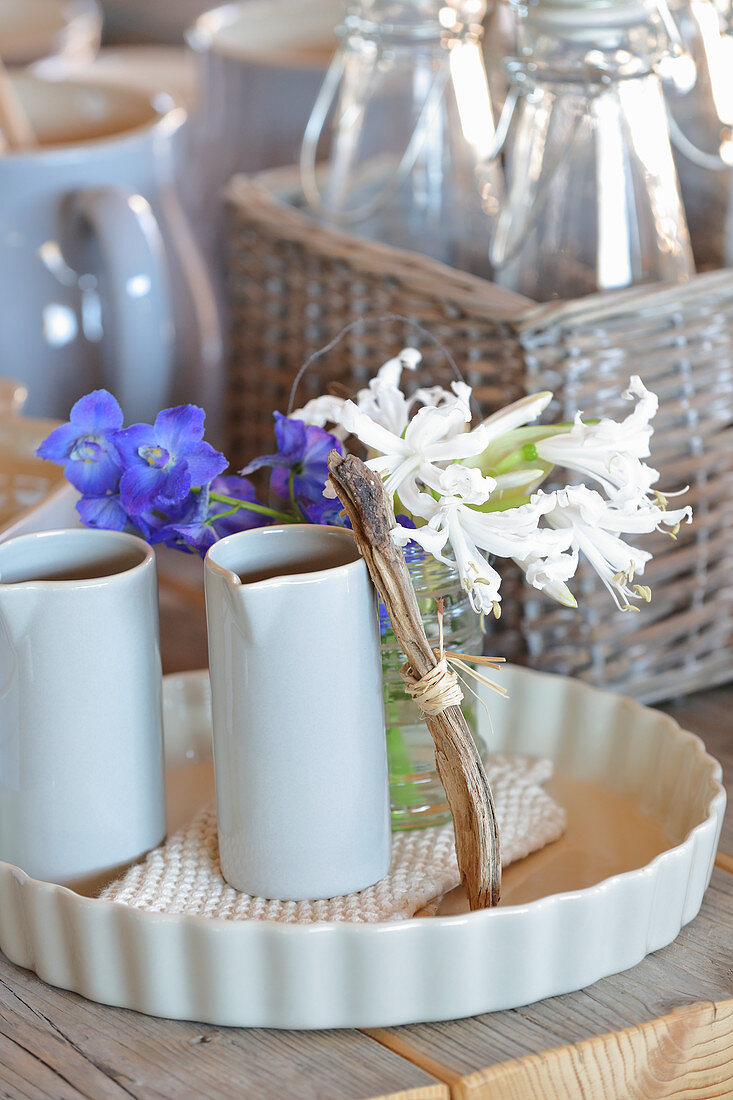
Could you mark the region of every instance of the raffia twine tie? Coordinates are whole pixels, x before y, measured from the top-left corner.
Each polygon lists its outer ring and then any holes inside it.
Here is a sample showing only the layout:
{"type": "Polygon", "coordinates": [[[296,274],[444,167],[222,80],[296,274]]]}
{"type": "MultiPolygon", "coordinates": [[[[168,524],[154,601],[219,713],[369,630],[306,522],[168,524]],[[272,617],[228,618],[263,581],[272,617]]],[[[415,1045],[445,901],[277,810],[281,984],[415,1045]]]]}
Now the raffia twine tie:
{"type": "MultiPolygon", "coordinates": [[[[423,715],[438,715],[451,706],[460,706],[464,696],[459,682],[460,676],[451,665],[455,666],[501,695],[506,696],[507,690],[470,667],[466,662],[481,664],[498,671],[505,658],[476,656],[444,651],[443,616],[444,602],[442,598],[437,601],[439,641],[438,648],[432,649],[438,663],[422,677],[417,677],[409,663],[405,663],[400,670],[406,693],[415,701],[423,715]]],[[[463,680],[466,687],[476,695],[472,688],[463,680]]]]}
{"type": "Polygon", "coordinates": [[[441,659],[439,650],[433,650],[439,662],[424,677],[418,679],[409,665],[405,664],[400,671],[406,691],[417,704],[422,714],[437,715],[443,712],[449,706],[460,705],[464,697],[455,672],[450,667],[444,654],[441,659]]]}

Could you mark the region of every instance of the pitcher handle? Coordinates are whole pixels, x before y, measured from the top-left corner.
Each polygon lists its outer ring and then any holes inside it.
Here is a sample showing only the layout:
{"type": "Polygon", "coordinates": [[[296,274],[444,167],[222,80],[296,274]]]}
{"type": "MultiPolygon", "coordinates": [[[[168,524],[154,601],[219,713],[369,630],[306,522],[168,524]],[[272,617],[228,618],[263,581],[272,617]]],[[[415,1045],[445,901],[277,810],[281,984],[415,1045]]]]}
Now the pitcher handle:
{"type": "Polygon", "coordinates": [[[128,421],[149,420],[167,403],[172,380],[175,331],[165,247],[159,225],[146,199],[129,189],[119,186],[101,186],[82,190],[69,196],[64,211],[72,240],[77,240],[85,231],[93,236],[98,246],[107,283],[108,330],[105,334],[104,381],[120,402],[128,421]]]}

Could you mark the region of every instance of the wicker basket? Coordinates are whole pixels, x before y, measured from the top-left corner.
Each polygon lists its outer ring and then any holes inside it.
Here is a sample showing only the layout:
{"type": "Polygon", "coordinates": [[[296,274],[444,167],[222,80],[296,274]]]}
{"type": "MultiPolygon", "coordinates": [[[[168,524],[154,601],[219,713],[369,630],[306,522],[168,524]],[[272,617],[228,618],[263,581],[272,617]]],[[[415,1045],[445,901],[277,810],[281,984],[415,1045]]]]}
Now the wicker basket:
{"type": "Polygon", "coordinates": [[[227,405],[229,450],[236,462],[272,449],[272,410],[286,410],[294,377],[307,357],[330,341],[349,321],[365,320],[305,374],[296,397],[298,406],[340,381],[351,391],[373,375],[386,358],[408,343],[422,348],[427,369],[436,375],[446,369],[441,353],[397,320],[374,325],[373,318],[395,313],[416,319],[452,351],[485,414],[528,392],[550,388],[556,395],[550,412],[565,420],[579,407],[589,414],[629,411],[619,396],[631,374],[638,373],[662,400],[654,440],[654,462],[662,468],[662,486],[673,489],[688,484],[696,522],[683,528],[676,543],[667,536],[651,536],[643,543],[656,554],[646,573],[655,598],[636,615],[615,614],[605,589],[591,569],[581,568],[574,585],[581,611],[565,610],[512,577],[505,586],[500,638],[491,644],[544,670],[568,673],[624,691],[644,701],[657,701],[733,679],[733,270],[701,274],[683,286],[642,288],[541,305],[428,259],[321,227],[297,208],[298,192],[291,170],[232,180],[227,197],[230,220],[229,284],[232,326],[227,405]]]}

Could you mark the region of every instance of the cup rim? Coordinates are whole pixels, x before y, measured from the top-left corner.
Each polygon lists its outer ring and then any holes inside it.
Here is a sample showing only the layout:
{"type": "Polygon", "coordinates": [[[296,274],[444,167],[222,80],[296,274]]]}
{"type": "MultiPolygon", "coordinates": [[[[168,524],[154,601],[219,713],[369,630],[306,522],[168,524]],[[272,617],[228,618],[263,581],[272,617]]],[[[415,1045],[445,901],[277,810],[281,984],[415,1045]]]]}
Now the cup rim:
{"type": "Polygon", "coordinates": [[[305,583],[325,577],[362,568],[366,569],[366,564],[357,547],[352,530],[346,528],[302,523],[294,524],[270,525],[234,533],[214,543],[208,550],[204,560],[205,569],[229,581],[237,587],[249,590],[277,586],[283,583],[297,581],[305,583]],[[235,540],[253,536],[267,537],[268,533],[296,532],[319,532],[323,539],[348,540],[354,548],[354,560],[302,573],[290,573],[286,571],[273,577],[257,581],[243,581],[234,570],[217,561],[215,555],[217,548],[225,548],[235,540]]]}
{"type": "MultiPolygon", "coordinates": [[[[252,17],[260,12],[276,19],[278,7],[284,10],[289,8],[289,0],[249,0],[244,4],[239,0],[230,1],[202,12],[184,32],[184,39],[188,47],[198,54],[210,53],[236,61],[262,66],[287,64],[289,68],[318,71],[324,69],[324,63],[316,58],[302,53],[297,45],[285,45],[265,50],[256,48],[246,51],[222,39],[220,32],[234,26],[241,18],[252,17]]],[[[337,48],[335,33],[331,53],[337,48]]]]}
{"type": "Polygon", "coordinates": [[[20,76],[24,79],[31,79],[50,88],[57,86],[88,92],[100,92],[113,95],[120,91],[150,105],[152,116],[144,122],[95,137],[55,143],[51,142],[25,149],[8,149],[3,152],[2,162],[40,161],[45,158],[61,159],[68,158],[77,158],[80,152],[108,147],[132,144],[142,136],[157,132],[170,136],[174,133],[188,120],[188,110],[179,104],[172,104],[164,109],[155,105],[154,95],[131,85],[117,87],[112,84],[70,79],[50,80],[43,79],[32,73],[22,72],[20,76]]]}
{"type": "Polygon", "coordinates": [[[155,564],[155,554],[152,546],[143,539],[127,532],[81,526],[81,527],[62,528],[31,532],[13,537],[0,543],[0,562],[5,547],[14,546],[24,543],[29,545],[43,540],[74,537],[85,539],[91,536],[100,541],[125,545],[132,549],[143,550],[143,555],[140,561],[126,569],[111,574],[74,580],[54,579],[36,579],[32,577],[17,581],[3,581],[0,567],[0,590],[8,588],[60,588],[66,590],[72,588],[83,588],[105,586],[137,573],[155,564]]]}

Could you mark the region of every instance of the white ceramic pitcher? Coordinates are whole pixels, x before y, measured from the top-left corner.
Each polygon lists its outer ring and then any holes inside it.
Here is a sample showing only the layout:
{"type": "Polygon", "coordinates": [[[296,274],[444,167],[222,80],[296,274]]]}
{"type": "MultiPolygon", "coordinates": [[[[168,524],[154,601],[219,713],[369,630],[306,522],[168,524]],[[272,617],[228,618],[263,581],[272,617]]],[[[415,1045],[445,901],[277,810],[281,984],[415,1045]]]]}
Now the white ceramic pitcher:
{"type": "Polygon", "coordinates": [[[223,875],[232,886],[254,896],[287,900],[327,898],[363,889],[381,879],[390,867],[391,839],[379,628],[374,589],[350,531],[328,527],[297,525],[244,531],[221,540],[208,551],[205,570],[220,858],[223,875]]]}
{"type": "Polygon", "coordinates": [[[149,545],[134,536],[109,531],[80,529],[25,535],[0,544],[0,859],[22,868],[33,877],[66,884],[115,870],[160,843],[165,833],[161,700],[162,692],[155,557],[149,545]]]}
{"type": "Polygon", "coordinates": [[[29,387],[28,414],[66,419],[74,401],[89,390],[105,385],[119,399],[128,421],[151,420],[162,406],[194,400],[210,408],[220,353],[219,323],[210,282],[175,191],[175,141],[187,118],[182,108],[157,107],[148,95],[133,89],[62,81],[46,82],[27,75],[16,75],[14,85],[40,140],[36,148],[5,152],[0,161],[0,361],[3,373],[20,379],[29,387]]]}

